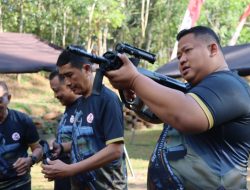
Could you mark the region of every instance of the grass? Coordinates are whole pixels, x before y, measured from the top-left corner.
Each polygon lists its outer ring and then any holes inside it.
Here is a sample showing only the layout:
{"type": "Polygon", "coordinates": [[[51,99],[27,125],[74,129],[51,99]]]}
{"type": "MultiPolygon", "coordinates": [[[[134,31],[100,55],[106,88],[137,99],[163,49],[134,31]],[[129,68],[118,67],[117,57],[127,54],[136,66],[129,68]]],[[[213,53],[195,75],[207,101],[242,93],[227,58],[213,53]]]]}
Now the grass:
{"type": "Polygon", "coordinates": [[[48,180],[44,178],[42,173],[41,172],[41,168],[39,164],[35,165],[34,165],[31,170],[32,182],[32,190],[53,190],[54,184],[54,182],[53,181],[49,182],[48,180]]]}
{"type": "Polygon", "coordinates": [[[12,96],[11,98],[10,107],[24,112],[30,115],[37,116],[37,117],[42,116],[46,113],[52,111],[62,111],[63,107],[59,103],[54,97],[52,90],[50,88],[48,79],[42,74],[20,74],[19,81],[16,74],[0,74],[0,80],[6,81],[10,92],[12,96]]]}
{"type": "MultiPolygon", "coordinates": [[[[128,180],[128,184],[129,190],[146,190],[147,173],[147,169],[149,161],[148,161],[156,143],[162,128],[161,126],[156,126],[150,129],[136,130],[133,141],[131,141],[131,138],[134,132],[130,131],[125,131],[125,137],[126,149],[128,153],[129,159],[131,163],[132,169],[134,175],[133,177],[131,171],[129,167],[127,162],[128,180]]],[[[32,190],[53,190],[53,182],[49,182],[45,179],[41,173],[41,169],[40,164],[33,166],[31,173],[32,177],[32,190]]]]}
{"type": "MultiPolygon", "coordinates": [[[[10,92],[12,96],[10,107],[26,113],[35,117],[40,117],[49,112],[53,111],[58,112],[62,112],[63,108],[60,104],[54,97],[53,93],[49,86],[49,82],[47,78],[46,79],[47,73],[41,73],[37,74],[20,74],[18,78],[16,74],[0,74],[0,80],[6,81],[10,92]]],[[[132,131],[125,131],[125,139],[126,149],[128,153],[134,174],[133,177],[127,164],[128,175],[129,189],[136,190],[142,190],[146,189],[146,184],[148,161],[155,145],[160,132],[162,127],[155,127],[150,129],[136,130],[134,134],[132,131]]],[[[31,171],[32,179],[32,190],[53,190],[53,182],[49,182],[42,176],[40,164],[39,164],[32,167],[31,171]]],[[[104,82],[108,82],[107,81],[104,77],[104,82]]],[[[109,84],[105,84],[109,86],[109,84]]]]}
{"type": "Polygon", "coordinates": [[[146,188],[147,175],[147,171],[149,160],[162,128],[161,126],[156,126],[150,129],[136,130],[134,134],[133,133],[132,131],[125,131],[125,142],[127,151],[131,162],[132,168],[134,172],[134,176],[132,176],[132,174],[129,168],[128,163],[127,165],[129,178],[128,179],[128,185],[129,189],[138,190],[145,190],[146,188]],[[134,138],[132,138],[133,136],[134,135],[134,138]]]}
{"type": "MultiPolygon", "coordinates": [[[[9,87],[12,97],[10,107],[27,113],[32,115],[36,117],[42,116],[46,113],[52,111],[62,111],[63,107],[59,103],[54,97],[53,93],[50,89],[48,80],[46,78],[46,72],[41,74],[22,74],[20,82],[17,79],[17,75],[11,74],[6,75],[2,74],[0,76],[0,80],[6,81],[9,87]]],[[[150,156],[153,150],[158,138],[162,128],[161,126],[156,126],[150,129],[136,130],[134,135],[132,131],[125,131],[125,139],[126,149],[128,153],[132,167],[134,175],[133,177],[129,168],[127,164],[128,172],[128,184],[129,190],[146,190],[147,170],[150,156]]],[[[32,180],[32,190],[53,190],[53,182],[49,182],[42,176],[40,164],[34,166],[31,170],[32,180]]],[[[250,190],[250,179],[248,176],[248,187],[250,190]]]]}

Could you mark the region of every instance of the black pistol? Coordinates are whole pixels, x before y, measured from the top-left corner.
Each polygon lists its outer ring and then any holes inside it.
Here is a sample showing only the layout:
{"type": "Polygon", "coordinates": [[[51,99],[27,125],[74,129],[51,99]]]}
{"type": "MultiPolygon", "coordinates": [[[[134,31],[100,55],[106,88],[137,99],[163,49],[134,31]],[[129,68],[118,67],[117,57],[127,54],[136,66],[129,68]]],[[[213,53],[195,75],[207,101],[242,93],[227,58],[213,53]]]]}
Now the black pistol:
{"type": "Polygon", "coordinates": [[[46,140],[40,140],[39,143],[42,147],[43,151],[43,159],[42,157],[43,161],[42,159],[43,164],[48,164],[47,162],[47,158],[51,159],[49,160],[54,160],[52,153],[52,149],[51,151],[48,143],[46,140]]]}

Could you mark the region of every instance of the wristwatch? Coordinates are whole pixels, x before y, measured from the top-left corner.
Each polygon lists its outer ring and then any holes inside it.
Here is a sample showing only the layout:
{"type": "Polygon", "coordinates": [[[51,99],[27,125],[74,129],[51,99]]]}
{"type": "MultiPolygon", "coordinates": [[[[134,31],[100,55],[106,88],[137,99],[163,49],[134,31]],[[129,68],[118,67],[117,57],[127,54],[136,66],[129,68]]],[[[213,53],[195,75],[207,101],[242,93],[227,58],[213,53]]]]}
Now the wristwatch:
{"type": "Polygon", "coordinates": [[[33,155],[28,156],[31,158],[32,163],[31,167],[32,166],[37,162],[37,157],[33,155]]]}

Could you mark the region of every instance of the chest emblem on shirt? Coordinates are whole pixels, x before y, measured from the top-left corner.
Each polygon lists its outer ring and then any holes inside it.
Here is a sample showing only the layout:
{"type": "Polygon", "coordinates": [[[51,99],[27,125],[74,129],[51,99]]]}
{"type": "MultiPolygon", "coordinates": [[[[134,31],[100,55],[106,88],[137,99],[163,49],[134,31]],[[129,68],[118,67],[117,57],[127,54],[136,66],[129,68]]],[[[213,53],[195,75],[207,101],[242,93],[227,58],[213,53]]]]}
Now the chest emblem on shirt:
{"type": "Polygon", "coordinates": [[[74,123],[75,118],[74,115],[71,115],[70,119],[70,123],[74,123]]]}
{"type": "Polygon", "coordinates": [[[17,132],[16,132],[12,134],[12,138],[14,141],[18,141],[20,138],[20,134],[17,132]]]}
{"type": "Polygon", "coordinates": [[[94,119],[94,115],[91,113],[89,113],[87,117],[87,121],[88,123],[92,123],[94,119]]]}

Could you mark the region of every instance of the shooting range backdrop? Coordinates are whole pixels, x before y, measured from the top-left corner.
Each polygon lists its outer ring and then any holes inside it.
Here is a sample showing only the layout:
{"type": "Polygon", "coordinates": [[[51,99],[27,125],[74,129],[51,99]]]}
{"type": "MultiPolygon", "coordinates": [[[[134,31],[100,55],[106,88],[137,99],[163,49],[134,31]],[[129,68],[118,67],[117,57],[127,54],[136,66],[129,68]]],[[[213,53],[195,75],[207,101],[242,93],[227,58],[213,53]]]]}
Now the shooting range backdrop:
{"type": "MultiPolygon", "coordinates": [[[[244,76],[250,75],[250,43],[246,44],[244,44],[232,46],[227,46],[222,48],[222,50],[225,56],[225,58],[231,70],[238,71],[239,75],[244,76]]],[[[156,72],[173,77],[179,77],[181,76],[178,68],[178,61],[177,59],[173,59],[173,60],[157,69],[156,72]]]]}
{"type": "Polygon", "coordinates": [[[42,71],[50,71],[54,70],[56,66],[55,64],[59,55],[61,51],[60,49],[40,39],[34,35],[30,34],[20,33],[8,33],[2,32],[4,33],[0,33],[0,73],[32,73],[42,71]]]}

